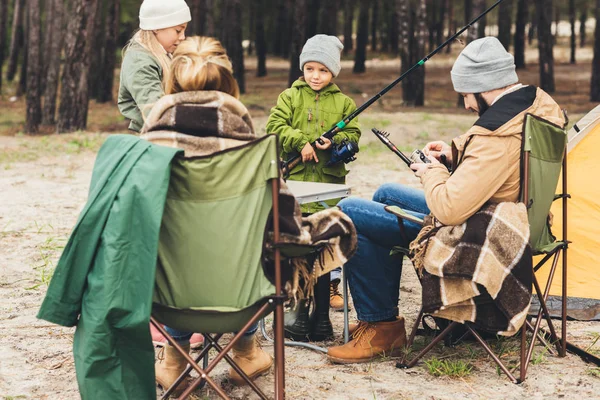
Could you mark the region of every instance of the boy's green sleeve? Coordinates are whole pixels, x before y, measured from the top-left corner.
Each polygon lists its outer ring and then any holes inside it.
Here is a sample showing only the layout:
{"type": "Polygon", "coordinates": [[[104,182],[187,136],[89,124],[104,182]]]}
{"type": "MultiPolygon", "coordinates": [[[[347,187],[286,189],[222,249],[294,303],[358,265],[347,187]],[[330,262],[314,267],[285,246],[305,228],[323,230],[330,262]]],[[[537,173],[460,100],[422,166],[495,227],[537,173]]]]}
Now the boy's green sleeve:
{"type": "MultiPolygon", "coordinates": [[[[343,130],[339,132],[334,136],[333,141],[335,144],[339,144],[345,139],[354,143],[358,144],[361,135],[360,126],[358,118],[354,118],[353,120],[349,122],[343,130]]],[[[343,113],[344,117],[348,116],[357,109],[356,104],[350,97],[346,96],[343,113]]]]}
{"type": "Polygon", "coordinates": [[[277,134],[284,153],[300,152],[304,146],[308,143],[308,138],[298,129],[292,128],[293,118],[293,110],[289,89],[281,93],[278,98],[277,105],[271,109],[270,115],[266,127],[267,134],[277,134]]]}

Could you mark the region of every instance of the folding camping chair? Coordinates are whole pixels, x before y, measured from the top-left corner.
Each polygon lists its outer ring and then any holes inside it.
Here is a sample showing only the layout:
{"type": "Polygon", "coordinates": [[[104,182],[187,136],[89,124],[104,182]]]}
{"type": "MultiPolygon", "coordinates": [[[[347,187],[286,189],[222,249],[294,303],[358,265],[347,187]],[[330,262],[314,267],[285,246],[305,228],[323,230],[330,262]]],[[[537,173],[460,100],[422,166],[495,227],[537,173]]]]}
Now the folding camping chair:
{"type": "MultiPolygon", "coordinates": [[[[543,259],[532,270],[533,285],[540,301],[540,308],[535,318],[535,323],[526,320],[521,329],[520,368],[519,380],[514,376],[470,323],[465,323],[466,334],[471,334],[514,384],[525,381],[528,366],[537,338],[544,342],[548,339],[556,344],[559,356],[566,356],[566,318],[567,252],[568,242],[566,236],[567,202],[566,159],[566,147],[567,137],[564,128],[552,124],[529,113],[525,118],[523,138],[523,150],[521,160],[521,200],[527,205],[530,228],[530,244],[533,255],[544,255],[543,259]],[[561,340],[559,340],[545,304],[561,252],[562,254],[562,292],[563,299],[561,340]],[[550,231],[548,217],[551,203],[560,198],[563,203],[563,234],[561,240],[557,240],[550,231]],[[553,258],[548,280],[543,291],[536,278],[535,272],[542,268],[550,258],[553,258]],[[554,195],[562,168],[562,194],[554,195]],[[542,318],[547,320],[549,331],[540,333],[542,318]],[[528,330],[532,332],[532,337],[528,346],[526,335],[528,330]]],[[[423,349],[409,362],[402,361],[397,363],[398,368],[411,368],[441,340],[446,338],[460,323],[449,321],[447,326],[423,349]]],[[[408,349],[412,346],[419,327],[424,315],[422,308],[412,329],[407,345],[408,349]]],[[[415,219],[398,207],[393,206],[385,208],[397,216],[401,224],[403,219],[415,219]]]]}
{"type": "Polygon", "coordinates": [[[283,302],[285,298],[283,290],[280,249],[276,246],[272,247],[274,271],[267,268],[265,246],[271,215],[274,244],[279,241],[279,170],[277,136],[269,135],[244,145],[207,156],[174,159],[160,234],[156,279],[151,322],[188,361],[189,366],[162,398],[168,397],[193,369],[200,375],[179,398],[187,398],[198,385],[207,383],[223,398],[228,398],[219,385],[208,376],[219,361],[225,358],[261,398],[266,399],[265,395],[242,371],[227,354],[249,326],[275,310],[275,399],[284,399],[283,302]],[[163,328],[163,324],[176,329],[204,333],[207,341],[203,350],[194,361],[163,328]],[[196,364],[206,356],[212,347],[219,353],[203,368],[196,364]],[[239,331],[226,346],[218,344],[222,334],[239,331]],[[274,286],[265,274],[272,275],[274,286]]]}

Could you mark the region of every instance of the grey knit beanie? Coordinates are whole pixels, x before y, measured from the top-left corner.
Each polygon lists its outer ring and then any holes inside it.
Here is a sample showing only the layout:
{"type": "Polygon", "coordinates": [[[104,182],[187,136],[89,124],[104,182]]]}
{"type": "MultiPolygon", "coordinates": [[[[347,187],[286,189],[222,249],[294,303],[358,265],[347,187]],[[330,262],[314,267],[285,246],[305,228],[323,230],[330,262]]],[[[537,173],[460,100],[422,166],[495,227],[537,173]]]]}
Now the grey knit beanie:
{"type": "Polygon", "coordinates": [[[518,82],[518,77],[515,70],[514,57],[506,51],[504,47],[496,37],[485,37],[473,41],[466,46],[460,54],[455,62],[451,71],[451,76],[454,90],[459,93],[481,93],[505,87],[518,82]]]}
{"type": "Polygon", "coordinates": [[[191,21],[191,13],[189,8],[184,0],[144,0],[140,8],[139,14],[140,24],[140,29],[145,30],[156,30],[178,26],[191,21]]]}
{"type": "Polygon", "coordinates": [[[338,75],[341,69],[340,58],[340,54],[344,47],[340,40],[335,36],[331,36],[323,34],[319,34],[308,39],[304,46],[300,55],[300,70],[303,71],[304,64],[308,62],[317,62],[322,64],[327,67],[334,77],[338,75]]]}

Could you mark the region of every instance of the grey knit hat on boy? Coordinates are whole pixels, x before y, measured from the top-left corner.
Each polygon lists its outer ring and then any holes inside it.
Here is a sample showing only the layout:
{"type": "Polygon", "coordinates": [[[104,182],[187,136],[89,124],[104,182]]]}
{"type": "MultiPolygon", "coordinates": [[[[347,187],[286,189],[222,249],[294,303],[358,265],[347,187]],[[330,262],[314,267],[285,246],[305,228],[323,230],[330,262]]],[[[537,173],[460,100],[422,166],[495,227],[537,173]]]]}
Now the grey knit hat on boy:
{"type": "Polygon", "coordinates": [[[341,69],[340,58],[340,54],[344,47],[340,40],[335,36],[331,36],[323,34],[318,34],[307,40],[300,55],[300,70],[303,70],[304,64],[308,62],[317,62],[322,64],[327,67],[334,77],[338,75],[341,69]]]}
{"type": "Polygon", "coordinates": [[[144,0],[140,8],[139,14],[140,24],[140,29],[145,30],[151,30],[168,28],[177,26],[191,21],[191,13],[189,8],[184,0],[144,0]]]}
{"type": "Polygon", "coordinates": [[[504,47],[496,37],[486,37],[472,41],[465,47],[456,60],[451,71],[451,76],[454,90],[459,93],[481,93],[505,87],[518,82],[518,77],[515,70],[514,57],[506,51],[504,47]]]}

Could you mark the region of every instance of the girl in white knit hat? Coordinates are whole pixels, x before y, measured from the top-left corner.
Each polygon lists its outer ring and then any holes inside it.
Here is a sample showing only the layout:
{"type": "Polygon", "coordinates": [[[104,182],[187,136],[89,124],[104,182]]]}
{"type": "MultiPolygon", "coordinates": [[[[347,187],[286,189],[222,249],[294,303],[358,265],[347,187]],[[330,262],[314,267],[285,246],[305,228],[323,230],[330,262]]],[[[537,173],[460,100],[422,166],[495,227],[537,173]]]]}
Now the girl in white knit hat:
{"type": "Polygon", "coordinates": [[[143,116],[148,114],[152,106],[164,93],[164,83],[169,80],[169,67],[171,56],[181,41],[185,40],[185,30],[191,19],[190,9],[184,0],[144,0],[139,10],[140,28],[133,36],[125,48],[121,69],[118,105],[120,111],[130,122],[129,129],[139,133],[143,125],[143,116]]]}

